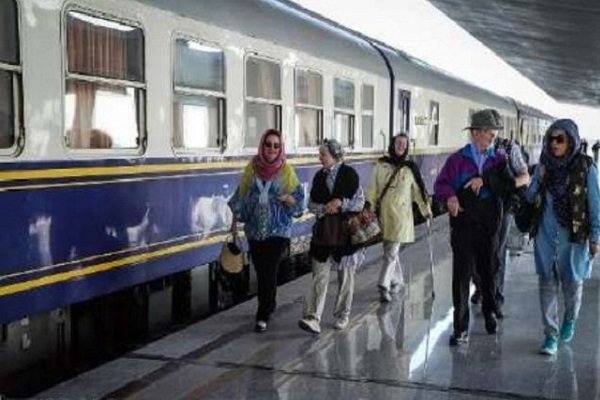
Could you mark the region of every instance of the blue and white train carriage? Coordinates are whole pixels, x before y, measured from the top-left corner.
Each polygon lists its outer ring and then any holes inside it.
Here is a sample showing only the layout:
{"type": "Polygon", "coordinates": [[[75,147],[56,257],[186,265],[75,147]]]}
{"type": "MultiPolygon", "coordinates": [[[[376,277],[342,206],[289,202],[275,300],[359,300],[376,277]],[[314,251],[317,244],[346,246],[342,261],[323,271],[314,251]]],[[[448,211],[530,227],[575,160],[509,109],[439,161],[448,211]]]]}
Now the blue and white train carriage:
{"type": "MultiPolygon", "coordinates": [[[[401,52],[332,23],[285,1],[265,0],[54,0],[1,0],[0,7],[0,205],[2,225],[0,232],[0,345],[6,347],[0,373],[17,369],[86,333],[83,302],[125,290],[152,313],[152,282],[187,271],[187,284],[171,287],[168,297],[188,304],[209,297],[209,264],[214,263],[231,218],[225,203],[236,187],[240,169],[256,151],[257,140],[268,127],[282,130],[290,157],[307,189],[317,166],[317,146],[324,137],[338,137],[348,148],[347,160],[357,167],[366,185],[373,161],[380,156],[393,132],[410,131],[414,153],[430,186],[448,153],[464,144],[469,113],[485,106],[499,109],[508,127],[528,145],[537,146],[549,117],[532,109],[520,111],[516,103],[439,72],[401,52]],[[540,130],[523,133],[518,129],[532,125],[540,130]],[[543,122],[526,125],[527,116],[538,118],[543,122]]],[[[310,232],[310,215],[295,224],[294,238],[305,238],[310,232]]]]}

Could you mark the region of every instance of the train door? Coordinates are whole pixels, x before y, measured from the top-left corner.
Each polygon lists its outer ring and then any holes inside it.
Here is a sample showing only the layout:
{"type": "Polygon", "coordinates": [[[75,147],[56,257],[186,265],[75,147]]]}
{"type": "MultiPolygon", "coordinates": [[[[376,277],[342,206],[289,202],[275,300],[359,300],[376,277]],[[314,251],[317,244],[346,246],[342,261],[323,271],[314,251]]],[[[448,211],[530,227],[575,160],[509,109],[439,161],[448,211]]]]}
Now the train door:
{"type": "Polygon", "coordinates": [[[390,132],[390,135],[393,137],[395,133],[402,132],[409,132],[410,126],[410,108],[411,92],[406,90],[399,89],[397,93],[397,101],[396,126],[397,132],[390,132]]]}

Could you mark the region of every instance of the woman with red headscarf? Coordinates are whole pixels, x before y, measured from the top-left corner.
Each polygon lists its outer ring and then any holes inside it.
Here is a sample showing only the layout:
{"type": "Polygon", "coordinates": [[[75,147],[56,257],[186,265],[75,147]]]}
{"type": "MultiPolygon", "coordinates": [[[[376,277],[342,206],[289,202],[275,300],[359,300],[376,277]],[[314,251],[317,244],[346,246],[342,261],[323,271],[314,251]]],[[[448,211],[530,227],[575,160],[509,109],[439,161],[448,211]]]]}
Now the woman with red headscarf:
{"type": "Polygon", "coordinates": [[[228,204],[233,213],[232,232],[237,232],[237,222],[244,222],[244,231],[248,240],[251,258],[255,268],[258,282],[258,306],[255,329],[258,333],[266,331],[268,321],[276,306],[277,273],[280,263],[289,253],[289,246],[293,217],[302,213],[304,206],[304,190],[292,166],[287,163],[282,136],[279,131],[271,129],[263,134],[258,149],[258,153],[244,169],[238,188],[228,204]]]}

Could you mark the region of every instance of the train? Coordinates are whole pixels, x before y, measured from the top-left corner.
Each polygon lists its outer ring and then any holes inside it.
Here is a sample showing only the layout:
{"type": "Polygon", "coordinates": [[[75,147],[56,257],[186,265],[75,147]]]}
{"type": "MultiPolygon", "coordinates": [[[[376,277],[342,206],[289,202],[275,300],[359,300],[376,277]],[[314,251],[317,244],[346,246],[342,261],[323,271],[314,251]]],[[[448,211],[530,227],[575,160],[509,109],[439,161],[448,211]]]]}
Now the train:
{"type": "MultiPolygon", "coordinates": [[[[0,5],[0,205],[3,217],[0,244],[0,377],[87,343],[90,347],[114,337],[131,336],[182,315],[202,315],[212,308],[216,262],[231,220],[226,200],[234,193],[241,169],[256,152],[257,139],[269,127],[284,133],[289,162],[295,166],[306,192],[318,167],[318,147],[324,138],[337,138],[346,148],[345,161],[355,167],[367,186],[373,163],[382,155],[395,132],[410,132],[412,157],[420,167],[429,191],[447,156],[469,140],[465,128],[473,111],[491,106],[501,113],[505,128],[499,135],[519,140],[534,158],[539,154],[543,133],[553,118],[546,113],[458,79],[395,48],[347,28],[285,0],[1,0],[0,5]],[[107,320],[119,327],[109,331],[107,320]]],[[[305,253],[313,219],[306,213],[293,224],[292,253],[305,253]]]]}

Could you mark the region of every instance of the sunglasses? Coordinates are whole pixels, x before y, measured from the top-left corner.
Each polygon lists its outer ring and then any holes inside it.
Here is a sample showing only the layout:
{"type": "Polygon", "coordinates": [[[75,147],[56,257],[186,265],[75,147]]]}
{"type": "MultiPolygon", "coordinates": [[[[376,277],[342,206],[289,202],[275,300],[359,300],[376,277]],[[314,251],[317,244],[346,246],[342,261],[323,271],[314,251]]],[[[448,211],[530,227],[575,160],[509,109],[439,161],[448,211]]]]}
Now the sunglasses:
{"type": "Polygon", "coordinates": [[[270,142],[264,142],[263,145],[266,148],[270,148],[279,149],[280,147],[280,143],[270,142]]]}
{"type": "Polygon", "coordinates": [[[550,143],[555,142],[558,144],[564,144],[566,141],[566,137],[563,135],[557,135],[555,136],[551,136],[549,137],[549,141],[550,143]]]}

